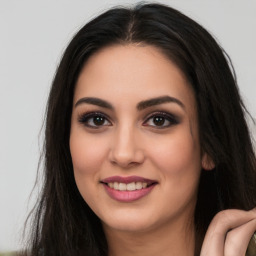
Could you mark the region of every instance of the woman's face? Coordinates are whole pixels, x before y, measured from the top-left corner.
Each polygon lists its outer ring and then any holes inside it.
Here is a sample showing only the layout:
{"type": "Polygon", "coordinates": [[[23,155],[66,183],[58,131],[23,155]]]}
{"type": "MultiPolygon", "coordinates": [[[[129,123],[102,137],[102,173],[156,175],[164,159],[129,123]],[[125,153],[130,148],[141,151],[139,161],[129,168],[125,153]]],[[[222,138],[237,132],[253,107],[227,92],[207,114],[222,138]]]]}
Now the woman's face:
{"type": "Polygon", "coordinates": [[[70,141],[70,148],[77,187],[86,202],[101,220],[105,229],[112,229],[126,231],[147,231],[178,223],[187,223],[193,216],[202,161],[199,140],[196,104],[192,89],[179,69],[156,48],[151,46],[131,45],[116,45],[103,49],[89,58],[81,72],[75,88],[71,126],[70,141]]]}

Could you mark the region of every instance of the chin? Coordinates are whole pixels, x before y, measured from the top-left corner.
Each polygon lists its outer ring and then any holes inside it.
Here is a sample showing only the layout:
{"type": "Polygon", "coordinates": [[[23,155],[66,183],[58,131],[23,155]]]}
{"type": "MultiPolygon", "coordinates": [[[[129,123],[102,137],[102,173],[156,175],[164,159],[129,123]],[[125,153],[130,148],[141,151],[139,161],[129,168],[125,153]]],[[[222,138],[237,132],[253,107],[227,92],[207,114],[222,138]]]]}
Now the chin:
{"type": "Polygon", "coordinates": [[[144,221],[136,220],[128,220],[124,221],[118,220],[116,222],[112,223],[103,223],[103,227],[107,227],[110,229],[122,232],[142,232],[150,230],[154,225],[152,224],[154,223],[149,223],[144,221]]]}
{"type": "Polygon", "coordinates": [[[112,214],[112,215],[107,217],[106,215],[104,219],[102,219],[103,227],[113,230],[124,232],[144,232],[156,229],[163,223],[167,221],[162,219],[163,218],[158,218],[150,211],[142,213],[138,213],[138,211],[133,212],[129,211],[130,212],[116,214],[112,214]]]}

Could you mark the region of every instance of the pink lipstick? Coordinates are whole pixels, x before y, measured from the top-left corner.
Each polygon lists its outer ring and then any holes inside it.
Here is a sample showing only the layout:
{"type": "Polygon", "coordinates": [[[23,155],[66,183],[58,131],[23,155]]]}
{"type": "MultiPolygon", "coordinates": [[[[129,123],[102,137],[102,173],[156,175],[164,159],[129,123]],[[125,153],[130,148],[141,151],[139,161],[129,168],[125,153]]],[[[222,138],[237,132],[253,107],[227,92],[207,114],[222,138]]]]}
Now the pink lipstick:
{"type": "Polygon", "coordinates": [[[107,193],[112,199],[123,202],[129,202],[137,200],[149,194],[155,186],[157,183],[157,181],[137,176],[122,177],[120,176],[113,176],[102,180],[101,182],[103,185],[107,193]]]}

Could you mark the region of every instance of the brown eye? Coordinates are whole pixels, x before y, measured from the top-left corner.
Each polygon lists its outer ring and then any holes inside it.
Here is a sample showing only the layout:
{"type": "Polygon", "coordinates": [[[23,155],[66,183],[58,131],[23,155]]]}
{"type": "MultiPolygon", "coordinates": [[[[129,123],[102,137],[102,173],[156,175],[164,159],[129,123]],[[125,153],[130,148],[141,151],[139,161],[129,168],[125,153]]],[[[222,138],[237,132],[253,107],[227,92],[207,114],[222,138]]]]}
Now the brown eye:
{"type": "Polygon", "coordinates": [[[152,121],[153,121],[153,123],[157,126],[163,126],[165,123],[166,119],[163,117],[159,116],[155,116],[152,121]]]}
{"type": "Polygon", "coordinates": [[[81,116],[78,121],[87,127],[93,128],[97,128],[95,129],[105,126],[110,126],[111,124],[108,120],[103,114],[99,113],[89,113],[81,116]]]}
{"type": "Polygon", "coordinates": [[[157,128],[161,129],[162,128],[166,128],[179,123],[178,119],[173,115],[165,112],[158,112],[150,115],[150,116],[143,125],[157,128]]]}
{"type": "Polygon", "coordinates": [[[105,120],[105,118],[100,116],[96,116],[92,118],[92,121],[94,125],[99,126],[104,124],[105,120]]]}

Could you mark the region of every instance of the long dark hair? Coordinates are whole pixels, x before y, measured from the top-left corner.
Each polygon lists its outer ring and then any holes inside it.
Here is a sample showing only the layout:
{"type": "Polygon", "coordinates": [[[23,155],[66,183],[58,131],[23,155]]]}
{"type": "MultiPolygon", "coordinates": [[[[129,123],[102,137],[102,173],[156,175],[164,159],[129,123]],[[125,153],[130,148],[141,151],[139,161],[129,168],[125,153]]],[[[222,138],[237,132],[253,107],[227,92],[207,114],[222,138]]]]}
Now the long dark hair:
{"type": "Polygon", "coordinates": [[[45,255],[45,256],[58,255],[74,256],[75,255],[106,256],[108,250],[106,240],[100,221],[87,205],[79,193],[75,183],[69,145],[70,126],[74,88],[80,72],[86,61],[91,55],[104,47],[115,44],[141,43],[157,47],[180,68],[193,88],[197,102],[201,148],[214,160],[215,168],[211,171],[202,171],[198,193],[198,198],[195,212],[196,242],[195,256],[199,255],[202,242],[209,223],[215,214],[222,209],[235,208],[248,210],[256,205],[256,162],[250,136],[245,118],[247,112],[240,98],[235,75],[231,62],[226,54],[207,31],[194,21],[176,10],[160,4],[140,4],[132,8],[117,7],[106,12],[97,17],[81,28],[71,41],[66,50],[61,60],[56,73],[49,96],[46,117],[44,157],[44,182],[41,196],[35,211],[31,239],[30,254],[34,256],[45,255]]]}

